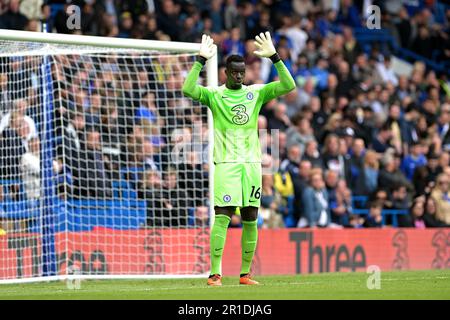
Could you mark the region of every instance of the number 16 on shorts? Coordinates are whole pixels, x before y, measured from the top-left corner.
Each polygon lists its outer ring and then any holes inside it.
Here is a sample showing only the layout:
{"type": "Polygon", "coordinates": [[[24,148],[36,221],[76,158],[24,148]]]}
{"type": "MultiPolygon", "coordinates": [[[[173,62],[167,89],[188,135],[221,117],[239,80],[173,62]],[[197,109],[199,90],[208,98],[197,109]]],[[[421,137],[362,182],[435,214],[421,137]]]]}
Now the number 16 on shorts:
{"type": "Polygon", "coordinates": [[[228,206],[246,207],[249,206],[260,207],[261,190],[262,176],[261,163],[220,163],[215,165],[214,184],[214,205],[219,207],[228,206]]]}

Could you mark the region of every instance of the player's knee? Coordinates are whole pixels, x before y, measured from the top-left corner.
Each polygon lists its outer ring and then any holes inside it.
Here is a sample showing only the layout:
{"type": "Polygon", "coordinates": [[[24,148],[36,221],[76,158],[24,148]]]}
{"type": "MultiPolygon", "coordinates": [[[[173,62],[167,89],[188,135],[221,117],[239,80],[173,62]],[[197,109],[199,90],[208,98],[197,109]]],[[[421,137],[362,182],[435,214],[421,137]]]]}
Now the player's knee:
{"type": "Polygon", "coordinates": [[[241,209],[241,217],[243,221],[253,221],[257,220],[258,212],[258,208],[254,207],[246,207],[241,209]]]}
{"type": "Polygon", "coordinates": [[[216,215],[220,214],[229,216],[231,218],[235,212],[236,211],[236,207],[232,206],[224,207],[217,207],[217,206],[213,209],[215,209],[215,213],[216,215]]]}

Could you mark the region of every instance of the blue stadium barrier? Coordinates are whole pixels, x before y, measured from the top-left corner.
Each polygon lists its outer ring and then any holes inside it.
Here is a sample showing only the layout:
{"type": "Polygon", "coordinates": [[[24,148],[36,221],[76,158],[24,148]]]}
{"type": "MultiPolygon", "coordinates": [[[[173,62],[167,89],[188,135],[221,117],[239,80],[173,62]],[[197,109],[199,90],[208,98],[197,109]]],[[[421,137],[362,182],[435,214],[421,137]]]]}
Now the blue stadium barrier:
{"type": "Polygon", "coordinates": [[[88,231],[95,227],[102,227],[120,230],[138,229],[146,224],[147,210],[146,202],[142,200],[125,199],[127,200],[69,200],[66,202],[61,202],[58,210],[57,227],[57,231],[88,231]]]}
{"type": "Polygon", "coordinates": [[[368,200],[368,197],[366,196],[361,196],[355,195],[357,196],[352,196],[351,203],[352,201],[352,208],[366,208],[366,204],[368,200]]]}
{"type": "MultiPolygon", "coordinates": [[[[408,215],[409,211],[408,210],[396,209],[383,209],[381,213],[382,217],[382,225],[386,225],[386,220],[387,216],[391,216],[392,218],[392,226],[394,227],[398,227],[398,216],[401,215],[408,215]]],[[[353,214],[362,215],[368,215],[369,213],[369,209],[353,209],[353,214]]]]}

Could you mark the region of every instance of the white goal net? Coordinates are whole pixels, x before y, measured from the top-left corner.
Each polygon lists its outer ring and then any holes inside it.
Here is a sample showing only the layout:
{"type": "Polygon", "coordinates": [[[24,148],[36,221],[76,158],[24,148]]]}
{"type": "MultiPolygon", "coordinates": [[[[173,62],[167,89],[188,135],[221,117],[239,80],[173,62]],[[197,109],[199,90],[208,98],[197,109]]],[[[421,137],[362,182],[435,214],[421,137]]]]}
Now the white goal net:
{"type": "MultiPolygon", "coordinates": [[[[0,282],[29,281],[64,278],[74,274],[89,278],[188,276],[204,275],[209,270],[209,197],[208,116],[206,108],[181,95],[181,86],[196,56],[193,50],[176,51],[171,44],[158,43],[158,50],[152,50],[147,40],[148,49],[126,47],[120,49],[120,39],[111,39],[116,48],[110,48],[59,43],[5,40],[0,34],[0,282]]],[[[201,79],[206,84],[206,72],[201,79]]]]}

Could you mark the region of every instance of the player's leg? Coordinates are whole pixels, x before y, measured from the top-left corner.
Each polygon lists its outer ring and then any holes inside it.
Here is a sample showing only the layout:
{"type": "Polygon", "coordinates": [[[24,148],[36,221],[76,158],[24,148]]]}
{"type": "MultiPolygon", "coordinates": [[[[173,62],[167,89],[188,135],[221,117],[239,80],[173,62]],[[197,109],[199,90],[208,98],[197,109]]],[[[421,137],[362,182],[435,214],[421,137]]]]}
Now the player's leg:
{"type": "Polygon", "coordinates": [[[215,218],[210,237],[210,248],[211,266],[210,277],[207,284],[214,285],[221,285],[220,279],[222,272],[222,259],[224,246],[225,246],[227,231],[232,215],[235,213],[236,207],[242,205],[242,195],[240,191],[236,186],[240,186],[241,182],[241,174],[239,168],[233,164],[218,164],[215,166],[214,179],[214,192],[215,218]]]}
{"type": "Polygon", "coordinates": [[[257,284],[255,281],[250,279],[250,271],[251,267],[257,244],[258,235],[257,222],[258,207],[246,207],[241,209],[242,229],[241,246],[242,254],[242,258],[240,276],[240,283],[245,284],[257,284]]]}
{"type": "Polygon", "coordinates": [[[240,284],[259,284],[250,278],[250,271],[257,244],[258,237],[257,220],[260,203],[262,179],[261,166],[260,164],[245,164],[243,175],[243,200],[244,206],[241,210],[241,216],[243,228],[241,241],[242,259],[240,278],[240,284]]]}
{"type": "Polygon", "coordinates": [[[221,286],[222,264],[222,259],[224,246],[225,246],[227,231],[231,218],[237,208],[233,206],[221,207],[215,206],[215,218],[213,226],[211,231],[210,242],[210,251],[211,269],[207,284],[213,286],[221,286]]]}

